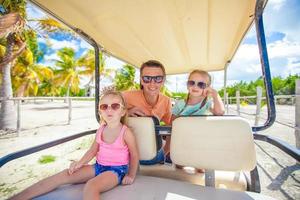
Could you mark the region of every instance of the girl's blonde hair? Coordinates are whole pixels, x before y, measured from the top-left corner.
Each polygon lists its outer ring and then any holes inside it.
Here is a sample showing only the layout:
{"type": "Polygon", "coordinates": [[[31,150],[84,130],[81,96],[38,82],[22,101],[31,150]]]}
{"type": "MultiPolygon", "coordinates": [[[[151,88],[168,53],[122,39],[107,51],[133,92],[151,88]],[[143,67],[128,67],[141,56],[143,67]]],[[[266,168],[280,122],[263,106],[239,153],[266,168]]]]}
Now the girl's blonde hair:
{"type": "Polygon", "coordinates": [[[188,81],[192,75],[197,73],[198,74],[207,76],[209,80],[207,84],[209,87],[211,84],[211,77],[209,73],[203,70],[199,70],[198,69],[194,70],[189,74],[188,81]]]}
{"type": "MultiPolygon", "coordinates": [[[[99,100],[98,111],[99,109],[100,103],[103,98],[109,95],[116,96],[120,98],[121,100],[121,104],[125,112],[125,114],[121,117],[120,122],[125,125],[127,125],[128,111],[127,113],[126,103],[124,98],[120,92],[116,91],[114,86],[108,86],[110,87],[105,87],[102,91],[99,100]]],[[[106,123],[102,116],[100,115],[100,111],[99,113],[100,117],[100,121],[104,121],[106,123]]]]}
{"type": "MultiPolygon", "coordinates": [[[[203,70],[199,70],[198,69],[194,70],[189,74],[188,79],[189,80],[192,75],[197,73],[198,74],[207,76],[209,80],[208,81],[207,86],[210,86],[211,84],[211,77],[209,73],[203,70]]],[[[190,94],[189,92],[186,99],[186,104],[189,100],[189,98],[190,94]]],[[[206,102],[206,98],[204,102],[205,104],[206,102]]]]}

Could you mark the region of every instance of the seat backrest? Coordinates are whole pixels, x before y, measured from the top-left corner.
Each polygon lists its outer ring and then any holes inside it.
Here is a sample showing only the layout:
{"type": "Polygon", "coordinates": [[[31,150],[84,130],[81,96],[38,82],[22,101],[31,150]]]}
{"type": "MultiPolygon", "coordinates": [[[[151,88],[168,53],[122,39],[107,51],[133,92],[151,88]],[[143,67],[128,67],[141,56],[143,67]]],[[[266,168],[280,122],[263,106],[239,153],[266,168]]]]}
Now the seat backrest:
{"type": "Polygon", "coordinates": [[[153,119],[150,117],[129,117],[128,120],[128,125],[131,129],[133,132],[135,136],[139,151],[140,160],[148,160],[152,159],[156,156],[157,152],[157,145],[156,140],[155,125],[153,119]]]}
{"type": "Polygon", "coordinates": [[[200,116],[198,117],[180,117],[173,121],[171,139],[171,158],[175,164],[194,167],[200,169],[232,171],[250,171],[256,167],[256,158],[254,141],[250,124],[245,120],[239,117],[225,116],[200,116]]]}

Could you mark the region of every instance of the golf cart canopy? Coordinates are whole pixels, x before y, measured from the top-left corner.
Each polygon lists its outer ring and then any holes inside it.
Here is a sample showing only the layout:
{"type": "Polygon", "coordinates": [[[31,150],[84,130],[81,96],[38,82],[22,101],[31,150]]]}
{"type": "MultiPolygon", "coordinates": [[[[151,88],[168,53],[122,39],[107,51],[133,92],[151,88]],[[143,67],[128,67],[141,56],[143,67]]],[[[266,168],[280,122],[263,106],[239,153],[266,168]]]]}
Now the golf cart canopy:
{"type": "Polygon", "coordinates": [[[143,1],[121,0],[116,1],[106,0],[50,0],[34,0],[39,6],[53,14],[69,26],[78,28],[82,30],[91,37],[102,47],[104,51],[126,62],[138,67],[144,62],[150,59],[155,59],[161,61],[166,68],[167,74],[173,74],[186,73],[196,68],[208,71],[223,70],[233,57],[242,39],[254,20],[255,6],[256,0],[163,0],[143,1]]]}

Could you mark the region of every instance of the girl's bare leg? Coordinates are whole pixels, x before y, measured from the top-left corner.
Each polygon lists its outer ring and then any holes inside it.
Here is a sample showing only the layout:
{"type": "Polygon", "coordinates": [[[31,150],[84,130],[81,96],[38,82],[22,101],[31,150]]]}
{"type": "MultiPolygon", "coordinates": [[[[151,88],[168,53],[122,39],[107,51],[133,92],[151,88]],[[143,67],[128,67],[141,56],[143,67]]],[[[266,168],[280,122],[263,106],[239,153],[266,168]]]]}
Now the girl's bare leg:
{"type": "Polygon", "coordinates": [[[116,174],[110,171],[107,171],[89,180],[86,184],[84,188],[83,197],[84,195],[84,200],[99,200],[100,196],[100,193],[103,192],[107,191],[113,188],[118,185],[118,178],[116,174]]]}
{"type": "Polygon", "coordinates": [[[15,196],[12,197],[11,200],[23,200],[32,199],[32,198],[51,191],[60,186],[66,184],[78,183],[82,183],[87,181],[92,178],[95,177],[95,173],[93,165],[87,165],[70,175],[69,176],[68,169],[66,169],[56,174],[46,178],[34,184],[28,188],[24,190],[15,196]]]}

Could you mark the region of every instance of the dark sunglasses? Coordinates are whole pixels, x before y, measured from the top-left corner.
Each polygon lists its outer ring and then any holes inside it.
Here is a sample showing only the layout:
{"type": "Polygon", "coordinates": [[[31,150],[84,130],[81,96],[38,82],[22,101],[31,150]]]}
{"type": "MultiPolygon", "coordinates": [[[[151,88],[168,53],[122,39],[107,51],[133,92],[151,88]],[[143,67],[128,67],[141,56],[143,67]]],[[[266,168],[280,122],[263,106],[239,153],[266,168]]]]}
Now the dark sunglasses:
{"type": "Polygon", "coordinates": [[[207,84],[203,82],[198,82],[191,80],[190,79],[187,83],[187,85],[191,87],[195,85],[196,85],[201,89],[205,89],[207,86],[207,84]]]}
{"type": "Polygon", "coordinates": [[[142,79],[144,83],[150,83],[153,79],[155,83],[162,83],[162,82],[164,78],[164,76],[142,76],[142,79]]]}
{"type": "Polygon", "coordinates": [[[109,107],[113,110],[115,111],[121,108],[122,107],[124,106],[119,103],[114,103],[112,104],[108,105],[110,104],[101,104],[99,107],[99,109],[104,111],[108,109],[109,107]]]}

